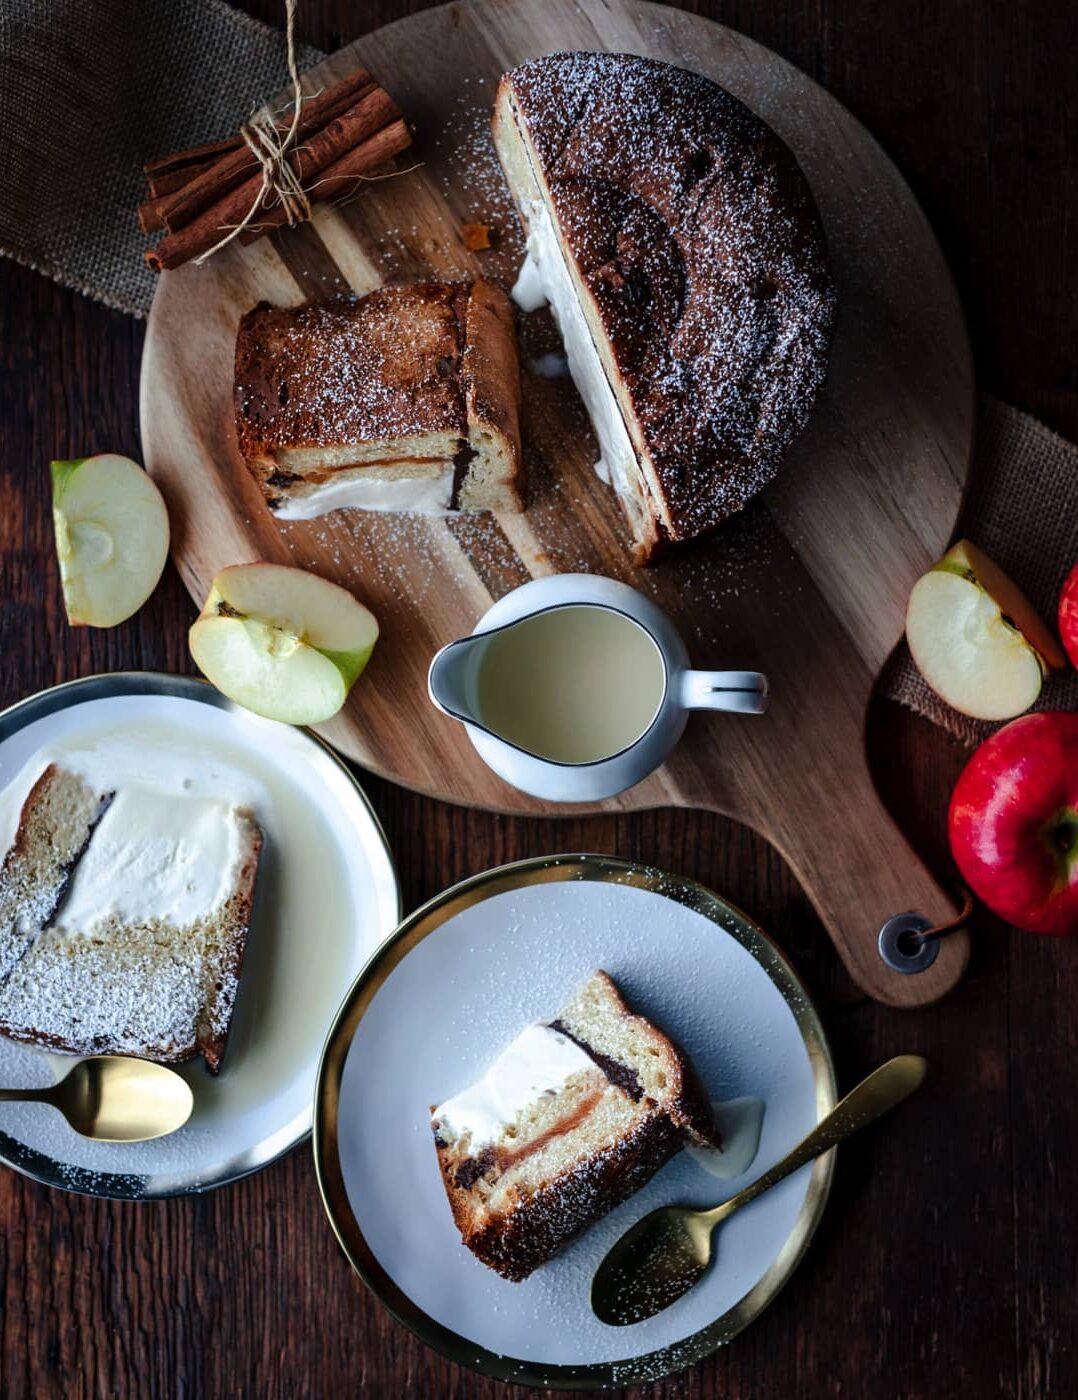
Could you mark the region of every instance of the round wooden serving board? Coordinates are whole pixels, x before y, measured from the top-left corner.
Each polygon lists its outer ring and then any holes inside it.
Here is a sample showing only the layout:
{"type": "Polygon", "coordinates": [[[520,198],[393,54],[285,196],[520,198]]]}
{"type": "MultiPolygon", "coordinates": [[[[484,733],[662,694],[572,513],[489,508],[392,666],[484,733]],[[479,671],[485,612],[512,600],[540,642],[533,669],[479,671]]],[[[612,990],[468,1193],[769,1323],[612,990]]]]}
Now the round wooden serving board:
{"type": "Polygon", "coordinates": [[[943,550],[955,522],[968,470],[974,385],[967,341],[951,280],[929,227],[901,176],[863,128],[827,93],[773,53],[711,21],[633,0],[474,0],[421,13],[371,34],[305,76],[310,88],[363,63],[386,85],[416,128],[416,145],[391,178],[373,181],[346,207],[319,210],[313,223],[162,276],[150,319],[143,365],[141,416],[147,466],[169,501],[175,560],[196,602],[224,565],[261,558],[309,567],[353,589],[379,616],[383,637],[343,713],[320,730],[337,748],[383,776],[442,799],[511,812],[552,810],[505,785],[480,762],[460,725],[436,712],[425,694],[427,665],[438,646],[469,631],[494,599],[536,574],[585,570],[624,579],[653,596],[677,621],[697,667],[762,669],[771,679],[773,702],[766,718],[694,715],[681,746],[661,772],[608,805],[626,810],[668,804],[716,808],[757,828],[788,858],[860,986],[882,1001],[908,1006],[936,1000],[958,980],[968,955],[964,933],[943,940],[936,965],[914,978],[888,971],[875,950],[878,928],[893,913],[914,909],[939,922],[953,907],[884,811],[867,770],[862,729],[873,682],[899,637],[910,585],[943,550]],[[436,518],[344,512],[311,522],[278,523],[237,456],[231,408],[233,342],[240,315],[262,298],[280,305],[364,293],[383,281],[485,274],[510,284],[522,254],[521,234],[489,142],[488,119],[500,72],[527,58],[567,48],[632,51],[695,69],[721,82],[771,124],[795,151],[815,192],[829,240],[840,297],[839,325],[826,394],[774,486],[714,538],[643,571],[632,570],[618,503],[593,473],[594,441],[570,382],[535,372],[540,355],[558,345],[546,312],[523,318],[524,434],[532,500],[524,516],[436,518]],[[459,237],[464,221],[490,224],[496,248],[469,255],[459,237]]]}

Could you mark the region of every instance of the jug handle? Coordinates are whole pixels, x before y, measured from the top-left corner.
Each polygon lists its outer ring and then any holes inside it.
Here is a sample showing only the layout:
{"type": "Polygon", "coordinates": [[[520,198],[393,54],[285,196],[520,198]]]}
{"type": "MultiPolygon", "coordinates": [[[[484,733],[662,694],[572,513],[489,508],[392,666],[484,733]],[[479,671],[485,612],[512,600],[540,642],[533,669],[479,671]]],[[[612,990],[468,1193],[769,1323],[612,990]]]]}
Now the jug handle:
{"type": "Polygon", "coordinates": [[[751,671],[705,671],[687,670],[681,673],[679,680],[680,702],[686,709],[706,709],[748,714],[762,714],[767,708],[768,682],[762,673],[751,671]]]}

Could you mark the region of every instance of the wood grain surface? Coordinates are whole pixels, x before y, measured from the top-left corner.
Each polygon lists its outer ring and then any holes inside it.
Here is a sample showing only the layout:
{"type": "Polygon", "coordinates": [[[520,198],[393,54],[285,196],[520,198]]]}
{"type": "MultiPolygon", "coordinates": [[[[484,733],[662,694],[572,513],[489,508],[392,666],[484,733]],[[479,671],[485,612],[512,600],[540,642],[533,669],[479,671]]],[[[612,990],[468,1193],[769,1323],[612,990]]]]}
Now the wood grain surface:
{"type": "Polygon", "coordinates": [[[151,315],[143,360],[141,419],[146,467],[165,493],[173,525],[173,557],[196,602],[223,566],[258,558],[303,565],[354,590],[380,618],[381,640],[363,681],[321,733],[366,768],[432,796],[514,813],[554,813],[557,808],[519,793],[484,766],[460,726],[428,703],[425,678],[434,651],[470,630],[493,602],[524,580],[556,572],[600,573],[633,583],[673,616],[697,666],[759,669],[769,677],[772,704],[765,720],[697,717],[663,770],[605,805],[617,811],[664,805],[712,808],[747,823],[775,844],[794,870],[859,986],[889,1004],[914,1005],[936,1000],[954,985],[966,962],[966,934],[948,938],[928,972],[908,978],[881,962],[876,935],[888,917],[911,909],[940,924],[956,912],[877,799],[864,759],[864,719],[875,678],[900,635],[909,589],[945,548],[959,510],[972,444],[973,380],[965,328],[937,243],[903,180],[873,139],[826,91],[769,50],[706,19],[635,0],[464,0],[391,24],[338,53],[307,75],[313,92],[361,64],[377,74],[415,124],[417,138],[398,176],[375,183],[343,208],[321,208],[311,225],[161,276],[151,315]],[[497,79],[506,67],[559,47],[638,52],[690,66],[721,82],[775,127],[799,157],[821,210],[839,294],[838,327],[826,393],[774,485],[708,542],[633,571],[621,510],[592,469],[596,447],[571,386],[528,370],[542,345],[558,344],[547,316],[523,318],[524,435],[531,482],[526,515],[443,518],[346,512],[303,523],[275,521],[242,463],[231,426],[233,349],[239,320],[252,305],[363,295],[383,280],[485,274],[510,287],[523,257],[523,242],[487,131],[497,79]],[[459,234],[465,220],[491,225],[495,249],[469,255],[459,234]]]}
{"type": "MultiPolygon", "coordinates": [[[[631,1392],[635,1400],[747,1400],[850,1396],[886,1400],[1072,1397],[1078,1390],[1075,1290],[1078,1106],[1070,1089],[1078,1040],[1078,945],[1014,934],[980,917],[968,974],[944,1004],[911,1015],[868,1001],[850,981],[795,879],[773,849],[743,826],[712,814],[677,809],[554,820],[498,816],[445,805],[372,778],[366,783],[397,855],[407,907],[491,863],[561,848],[610,851],[673,867],[719,888],[775,933],[808,981],[829,1029],[843,1088],[890,1054],[912,1049],[928,1056],[933,1073],[916,1102],[842,1150],[828,1214],[800,1270],[769,1311],[733,1345],[680,1378],[631,1392]]],[[[352,1276],[321,1212],[306,1148],[257,1176],[209,1197],[133,1207],[66,1196],[0,1173],[0,1393],[7,1397],[410,1397],[485,1400],[514,1393],[438,1359],[383,1313],[352,1276]]],[[[980,384],[1078,439],[1078,307],[1073,284],[1078,178],[1073,159],[1078,83],[1072,6],[1041,0],[1015,7],[874,0],[718,0],[695,7],[769,45],[820,81],[871,130],[911,182],[943,244],[971,325],[980,384]]],[[[0,263],[0,424],[2,428],[0,702],[75,676],[132,667],[190,672],[184,636],[195,610],[172,569],[143,612],[113,632],[73,631],[64,625],[49,513],[47,460],[109,449],[140,455],[136,394],[143,327],[18,267],[0,263]]],[[[949,738],[882,701],[870,712],[870,760],[891,811],[940,878],[946,878],[944,802],[964,756],[949,738]]],[[[358,6],[303,0],[302,36],[329,51],[417,5],[381,0],[358,6]]],[[[251,11],[275,21],[276,0],[252,0],[251,11]]]]}

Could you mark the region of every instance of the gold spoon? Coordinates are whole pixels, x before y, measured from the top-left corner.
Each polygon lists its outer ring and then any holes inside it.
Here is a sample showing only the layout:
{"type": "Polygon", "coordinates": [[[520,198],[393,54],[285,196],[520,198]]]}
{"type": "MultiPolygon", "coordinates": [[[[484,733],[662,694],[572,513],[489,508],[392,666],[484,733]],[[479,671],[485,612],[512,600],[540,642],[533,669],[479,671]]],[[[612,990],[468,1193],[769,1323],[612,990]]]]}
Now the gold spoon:
{"type": "Polygon", "coordinates": [[[194,1099],[189,1085],[176,1072],[163,1065],[129,1057],[101,1056],[81,1060],[62,1080],[48,1087],[0,1090],[0,1101],[44,1102],[59,1110],[74,1130],[84,1136],[103,1141],[139,1141],[161,1137],[180,1129],[190,1116],[194,1099]]]}
{"type": "Polygon", "coordinates": [[[705,1273],[712,1258],[712,1232],[739,1209],[794,1172],[901,1102],[921,1084],[927,1067],[924,1058],[907,1054],[887,1061],[852,1090],[790,1153],[735,1196],[709,1211],[676,1206],[663,1207],[647,1215],[618,1240],[601,1262],[591,1285],[591,1308],[602,1322],[616,1326],[639,1322],[663,1310],[691,1289],[705,1273]]]}

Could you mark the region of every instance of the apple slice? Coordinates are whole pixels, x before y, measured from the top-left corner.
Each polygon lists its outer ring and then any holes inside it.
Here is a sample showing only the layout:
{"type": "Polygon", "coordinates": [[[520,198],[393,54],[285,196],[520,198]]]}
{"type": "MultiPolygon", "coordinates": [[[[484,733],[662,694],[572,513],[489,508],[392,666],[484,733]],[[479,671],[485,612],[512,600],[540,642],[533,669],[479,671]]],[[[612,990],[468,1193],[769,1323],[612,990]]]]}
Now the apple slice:
{"type": "Polygon", "coordinates": [[[133,460],[114,454],[104,454],[77,460],[51,462],[54,527],[66,613],[70,624],[104,628],[116,625],[133,615],[152,593],[163,571],[169,547],[169,520],[162,494],[144,471],[133,460]]]}
{"type": "Polygon", "coordinates": [[[259,715],[293,724],[314,724],[328,719],[339,711],[348,693],[370,658],[379,630],[373,614],[346,589],[303,569],[262,562],[225,567],[214,579],[201,614],[189,631],[189,648],[198,667],[223,694],[259,715]]]}
{"type": "Polygon", "coordinates": [[[1046,669],[1061,669],[1066,663],[1059,644],[1013,581],[975,545],[963,539],[914,585],[907,608],[906,635],[914,659],[929,685],[951,706],[970,717],[988,720],[1010,719],[1028,709],[1039,697],[1046,669]]]}

